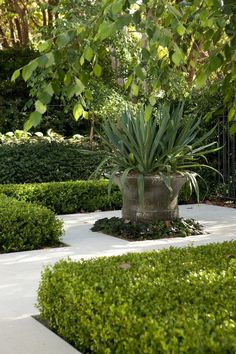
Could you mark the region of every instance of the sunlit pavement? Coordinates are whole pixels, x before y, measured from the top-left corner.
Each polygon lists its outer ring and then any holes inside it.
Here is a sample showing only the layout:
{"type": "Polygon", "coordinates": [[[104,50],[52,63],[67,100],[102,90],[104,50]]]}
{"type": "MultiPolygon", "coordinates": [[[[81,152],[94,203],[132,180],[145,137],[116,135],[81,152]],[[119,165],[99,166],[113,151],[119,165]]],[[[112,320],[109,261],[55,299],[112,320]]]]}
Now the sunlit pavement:
{"type": "Polygon", "coordinates": [[[94,221],[101,218],[121,215],[120,211],[108,212],[97,212],[86,214],[78,214],[59,216],[64,220],[65,232],[63,240],[68,246],[59,248],[4,254],[0,254],[0,354],[72,354],[78,352],[30,316],[37,314],[37,310],[35,306],[38,285],[41,271],[45,265],[54,263],[60,259],[69,257],[75,260],[80,259],[88,259],[93,257],[117,255],[129,252],[139,252],[167,248],[171,246],[182,247],[189,245],[195,246],[218,242],[222,242],[236,239],[236,209],[201,204],[180,206],[180,216],[193,218],[202,223],[208,233],[201,236],[192,236],[185,238],[180,238],[146,241],[130,242],[98,233],[91,232],[90,228],[94,221]]]}

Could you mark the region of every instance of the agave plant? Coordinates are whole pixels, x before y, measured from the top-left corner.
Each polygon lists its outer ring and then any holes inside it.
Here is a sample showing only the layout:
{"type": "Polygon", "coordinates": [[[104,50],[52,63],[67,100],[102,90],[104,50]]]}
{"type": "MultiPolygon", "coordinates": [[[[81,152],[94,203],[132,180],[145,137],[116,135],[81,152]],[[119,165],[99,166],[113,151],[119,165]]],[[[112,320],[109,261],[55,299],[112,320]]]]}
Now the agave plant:
{"type": "Polygon", "coordinates": [[[143,201],[144,191],[144,177],[151,175],[160,175],[167,187],[171,192],[171,176],[174,174],[180,174],[185,175],[191,189],[195,190],[198,200],[199,198],[199,192],[197,180],[198,174],[190,171],[199,167],[213,168],[207,166],[207,162],[206,155],[218,150],[215,141],[205,145],[204,143],[214,131],[214,128],[202,136],[198,136],[199,132],[200,119],[197,120],[192,117],[183,117],[184,103],[180,103],[177,105],[165,104],[160,107],[157,115],[149,118],[145,120],[145,111],[143,107],[136,115],[127,109],[116,123],[114,120],[105,120],[102,126],[103,131],[102,138],[104,144],[107,148],[106,156],[97,169],[96,174],[102,171],[109,175],[109,190],[115,177],[119,174],[122,187],[128,174],[138,175],[138,187],[140,200],[143,201]],[[206,164],[202,163],[204,158],[206,164]]]}

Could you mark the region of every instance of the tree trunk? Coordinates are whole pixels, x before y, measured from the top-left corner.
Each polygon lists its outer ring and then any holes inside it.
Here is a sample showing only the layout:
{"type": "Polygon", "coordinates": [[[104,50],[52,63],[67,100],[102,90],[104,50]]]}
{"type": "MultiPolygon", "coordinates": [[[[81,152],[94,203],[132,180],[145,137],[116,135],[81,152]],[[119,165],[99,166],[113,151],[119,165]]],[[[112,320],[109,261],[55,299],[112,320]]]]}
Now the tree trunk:
{"type": "Polygon", "coordinates": [[[29,41],[29,27],[27,18],[26,13],[27,15],[27,9],[26,5],[23,5],[23,7],[20,6],[17,0],[12,0],[14,1],[11,1],[13,8],[18,17],[15,21],[16,24],[20,42],[22,46],[27,46],[29,41]]]}
{"type": "Polygon", "coordinates": [[[9,48],[9,44],[7,40],[6,35],[4,31],[0,25],[0,39],[2,47],[6,49],[9,48]]]}
{"type": "Polygon", "coordinates": [[[14,24],[11,18],[9,21],[9,27],[11,36],[11,40],[12,46],[15,46],[16,45],[16,41],[15,34],[14,24]]]}
{"type": "Polygon", "coordinates": [[[93,112],[92,114],[91,125],[90,132],[89,141],[91,145],[93,141],[94,131],[95,118],[93,112]]]}
{"type": "MultiPolygon", "coordinates": [[[[48,6],[49,4],[48,8],[47,13],[48,11],[48,25],[49,29],[53,27],[53,23],[54,19],[53,14],[53,8],[58,5],[59,1],[57,0],[48,0],[48,6]]],[[[55,14],[55,18],[59,17],[57,16],[59,15],[55,14]]]]}
{"type": "Polygon", "coordinates": [[[47,25],[47,15],[45,10],[42,11],[43,21],[43,27],[46,27],[47,25]]]}
{"type": "Polygon", "coordinates": [[[16,30],[17,28],[18,41],[17,41],[21,46],[22,42],[22,35],[21,26],[18,18],[15,18],[14,22],[15,20],[16,30]]]}

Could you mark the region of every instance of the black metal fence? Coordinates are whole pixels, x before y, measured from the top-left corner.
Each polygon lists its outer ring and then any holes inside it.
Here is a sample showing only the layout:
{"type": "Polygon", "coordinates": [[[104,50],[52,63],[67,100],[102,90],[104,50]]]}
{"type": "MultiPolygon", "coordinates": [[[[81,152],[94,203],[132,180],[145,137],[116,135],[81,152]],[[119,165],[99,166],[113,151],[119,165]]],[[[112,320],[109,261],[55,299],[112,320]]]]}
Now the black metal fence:
{"type": "Polygon", "coordinates": [[[224,182],[226,186],[223,197],[231,199],[236,200],[236,135],[231,136],[229,132],[229,124],[227,120],[227,114],[223,114],[219,121],[218,128],[218,132],[219,146],[222,146],[222,149],[218,153],[218,169],[222,174],[224,178],[224,182]]]}

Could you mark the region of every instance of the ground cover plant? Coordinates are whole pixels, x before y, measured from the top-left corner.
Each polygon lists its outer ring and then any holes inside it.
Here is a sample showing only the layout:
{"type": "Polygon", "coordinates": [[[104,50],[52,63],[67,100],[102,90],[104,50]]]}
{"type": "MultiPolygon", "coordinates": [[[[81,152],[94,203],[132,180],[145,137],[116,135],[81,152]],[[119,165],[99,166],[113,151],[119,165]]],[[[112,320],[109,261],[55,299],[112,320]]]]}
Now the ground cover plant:
{"type": "Polygon", "coordinates": [[[236,338],[235,334],[236,318],[236,289],[235,285],[236,265],[236,241],[180,249],[171,248],[167,250],[137,254],[128,254],[122,256],[96,259],[76,262],[63,260],[44,270],[38,293],[38,305],[41,319],[45,321],[48,326],[83,353],[94,353],[98,354],[109,353],[146,353],[150,354],[163,353],[234,353],[236,349],[236,338]]]}
{"type": "Polygon", "coordinates": [[[45,207],[21,201],[2,195],[0,195],[0,253],[30,250],[38,249],[49,246],[60,246],[60,239],[63,233],[63,222],[57,219],[54,213],[46,208],[45,207]]]}
{"type": "Polygon", "coordinates": [[[90,212],[98,210],[112,210],[121,208],[122,200],[121,194],[117,186],[112,186],[111,194],[109,197],[107,190],[108,183],[106,180],[94,181],[93,180],[85,181],[81,180],[81,181],[56,182],[44,183],[22,184],[0,184],[0,193],[3,193],[11,197],[28,202],[35,203],[47,207],[57,214],[69,214],[81,212],[90,212]]]}
{"type": "Polygon", "coordinates": [[[102,232],[109,235],[115,236],[129,240],[134,241],[141,240],[156,239],[176,237],[184,237],[194,235],[198,235],[203,234],[203,226],[199,224],[199,223],[192,219],[186,219],[180,218],[170,221],[158,220],[154,223],[138,223],[116,217],[110,218],[105,218],[97,220],[91,229],[92,231],[97,232],[102,232]]]}

